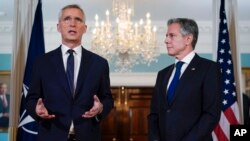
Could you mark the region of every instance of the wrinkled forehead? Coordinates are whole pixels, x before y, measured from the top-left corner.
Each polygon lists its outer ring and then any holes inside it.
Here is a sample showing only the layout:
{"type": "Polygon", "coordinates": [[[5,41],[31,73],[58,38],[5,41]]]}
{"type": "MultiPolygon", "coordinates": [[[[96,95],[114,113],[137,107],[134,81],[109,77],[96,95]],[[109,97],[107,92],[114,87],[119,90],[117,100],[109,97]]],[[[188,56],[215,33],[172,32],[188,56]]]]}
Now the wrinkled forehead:
{"type": "Polygon", "coordinates": [[[166,28],[168,33],[179,33],[181,29],[181,28],[180,24],[174,23],[169,25],[168,24],[167,28],[166,28]]]}
{"type": "Polygon", "coordinates": [[[70,8],[66,8],[62,10],[59,14],[59,20],[64,17],[69,17],[73,15],[83,19],[84,23],[85,21],[85,15],[84,11],[81,10],[81,9],[73,7],[73,9],[71,6],[70,8]]]}

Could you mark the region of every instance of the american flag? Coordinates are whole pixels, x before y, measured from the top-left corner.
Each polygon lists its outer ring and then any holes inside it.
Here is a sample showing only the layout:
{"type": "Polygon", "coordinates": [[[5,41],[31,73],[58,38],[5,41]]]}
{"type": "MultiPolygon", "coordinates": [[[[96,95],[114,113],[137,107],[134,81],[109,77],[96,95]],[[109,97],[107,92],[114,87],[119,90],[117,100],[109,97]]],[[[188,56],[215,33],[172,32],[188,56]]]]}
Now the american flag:
{"type": "Polygon", "coordinates": [[[219,35],[218,44],[217,57],[217,61],[220,65],[220,70],[221,68],[223,82],[222,89],[222,108],[221,117],[219,123],[214,130],[213,135],[214,141],[229,141],[230,139],[230,125],[235,124],[239,124],[239,109],[237,101],[236,86],[234,75],[234,70],[229,41],[229,36],[227,22],[225,10],[224,6],[225,4],[224,0],[221,0],[220,13],[219,35]]]}

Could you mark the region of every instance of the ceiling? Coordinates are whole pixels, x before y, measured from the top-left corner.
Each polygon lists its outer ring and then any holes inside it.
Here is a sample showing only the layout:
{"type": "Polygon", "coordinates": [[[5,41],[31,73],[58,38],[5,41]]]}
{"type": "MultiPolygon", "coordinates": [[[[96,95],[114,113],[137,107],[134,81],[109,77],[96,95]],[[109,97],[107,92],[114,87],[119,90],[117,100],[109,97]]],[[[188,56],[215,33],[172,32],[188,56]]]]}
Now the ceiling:
{"type": "MultiPolygon", "coordinates": [[[[133,18],[135,20],[139,20],[140,18],[144,18],[146,13],[149,12],[151,13],[151,19],[154,21],[167,21],[168,18],[175,17],[187,17],[192,18],[199,21],[209,21],[213,20],[214,8],[213,4],[215,0],[135,0],[135,14],[133,18]]],[[[81,5],[85,11],[87,16],[87,21],[93,21],[95,14],[99,15],[102,20],[105,15],[105,11],[110,8],[111,10],[112,0],[42,0],[43,6],[43,13],[44,21],[56,21],[58,16],[59,11],[64,5],[72,3],[76,3],[81,5]]],[[[14,1],[18,0],[0,0],[0,22],[5,21],[13,21],[14,7],[14,1]]],[[[250,0],[238,0],[238,17],[239,21],[250,21],[250,0]]],[[[22,0],[22,2],[26,2],[31,0],[22,0]]]]}

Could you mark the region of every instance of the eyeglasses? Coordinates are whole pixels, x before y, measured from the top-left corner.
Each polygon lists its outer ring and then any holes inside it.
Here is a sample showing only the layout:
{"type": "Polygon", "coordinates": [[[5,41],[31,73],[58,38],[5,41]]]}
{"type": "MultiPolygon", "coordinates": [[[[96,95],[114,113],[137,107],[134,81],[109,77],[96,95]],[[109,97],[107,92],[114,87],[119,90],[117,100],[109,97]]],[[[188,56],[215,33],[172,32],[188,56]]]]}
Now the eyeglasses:
{"type": "Polygon", "coordinates": [[[62,22],[66,23],[64,24],[69,24],[73,22],[73,23],[80,24],[84,23],[83,19],[82,19],[78,17],[73,18],[71,17],[66,17],[62,19],[62,22]]]}

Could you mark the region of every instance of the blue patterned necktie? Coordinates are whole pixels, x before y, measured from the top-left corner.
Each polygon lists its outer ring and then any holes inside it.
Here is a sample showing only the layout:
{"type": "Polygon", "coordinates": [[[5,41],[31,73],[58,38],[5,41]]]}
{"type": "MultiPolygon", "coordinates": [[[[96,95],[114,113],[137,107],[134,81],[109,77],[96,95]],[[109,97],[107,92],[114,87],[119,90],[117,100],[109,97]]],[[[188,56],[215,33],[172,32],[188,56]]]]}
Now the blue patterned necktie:
{"type": "Polygon", "coordinates": [[[179,62],[176,63],[176,70],[173,78],[168,88],[167,93],[167,97],[168,103],[171,103],[175,92],[175,90],[179,80],[181,72],[181,68],[184,63],[184,62],[179,61],[179,62]]]}
{"type": "Polygon", "coordinates": [[[67,67],[66,71],[69,84],[72,95],[74,94],[74,54],[73,56],[74,50],[70,49],[67,51],[69,54],[67,61],[67,67]]]}

